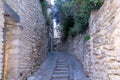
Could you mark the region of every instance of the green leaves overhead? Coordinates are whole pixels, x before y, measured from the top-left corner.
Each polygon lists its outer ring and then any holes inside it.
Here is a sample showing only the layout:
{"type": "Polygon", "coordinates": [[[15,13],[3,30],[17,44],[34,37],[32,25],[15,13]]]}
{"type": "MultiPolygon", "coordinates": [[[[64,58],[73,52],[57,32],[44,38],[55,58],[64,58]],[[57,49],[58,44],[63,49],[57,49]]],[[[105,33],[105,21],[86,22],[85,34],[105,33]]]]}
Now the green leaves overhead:
{"type": "Polygon", "coordinates": [[[55,0],[55,4],[58,9],[58,13],[57,13],[60,19],[60,24],[62,28],[62,31],[63,39],[67,39],[67,36],[72,36],[74,37],[77,33],[81,33],[81,34],[85,32],[88,27],[88,22],[90,14],[92,9],[99,9],[103,3],[103,0],[55,0]]]}

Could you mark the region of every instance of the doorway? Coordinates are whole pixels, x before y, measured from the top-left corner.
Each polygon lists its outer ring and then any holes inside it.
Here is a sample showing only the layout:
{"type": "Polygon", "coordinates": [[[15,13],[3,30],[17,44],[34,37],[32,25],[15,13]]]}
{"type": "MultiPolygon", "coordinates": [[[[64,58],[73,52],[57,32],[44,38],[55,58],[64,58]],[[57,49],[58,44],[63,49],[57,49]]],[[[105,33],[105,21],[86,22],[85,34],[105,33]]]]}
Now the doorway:
{"type": "Polygon", "coordinates": [[[5,36],[5,52],[4,67],[4,80],[6,80],[17,79],[18,71],[19,61],[18,63],[19,59],[19,55],[18,57],[19,53],[19,29],[18,25],[11,16],[7,15],[5,15],[5,32],[4,30],[5,34],[4,32],[5,36]]]}
{"type": "Polygon", "coordinates": [[[19,25],[18,25],[20,20],[19,16],[17,14],[8,4],[4,2],[3,6],[4,5],[5,12],[4,15],[5,21],[4,26],[5,24],[4,31],[4,42],[5,40],[4,45],[4,71],[3,80],[17,80],[18,78],[19,70],[18,72],[19,68],[19,51],[20,53],[19,48],[19,25]]]}

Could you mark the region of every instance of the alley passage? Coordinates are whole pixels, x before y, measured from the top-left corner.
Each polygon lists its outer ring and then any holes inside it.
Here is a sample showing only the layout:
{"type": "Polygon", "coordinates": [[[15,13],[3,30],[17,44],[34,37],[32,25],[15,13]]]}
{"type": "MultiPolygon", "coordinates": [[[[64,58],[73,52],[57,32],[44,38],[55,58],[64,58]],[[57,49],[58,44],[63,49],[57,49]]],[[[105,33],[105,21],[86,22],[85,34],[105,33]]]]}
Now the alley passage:
{"type": "Polygon", "coordinates": [[[29,80],[89,80],[85,75],[83,70],[79,62],[73,57],[65,53],[55,52],[51,53],[49,53],[48,56],[47,60],[43,63],[39,70],[32,75],[32,76],[27,79],[29,80]]]}

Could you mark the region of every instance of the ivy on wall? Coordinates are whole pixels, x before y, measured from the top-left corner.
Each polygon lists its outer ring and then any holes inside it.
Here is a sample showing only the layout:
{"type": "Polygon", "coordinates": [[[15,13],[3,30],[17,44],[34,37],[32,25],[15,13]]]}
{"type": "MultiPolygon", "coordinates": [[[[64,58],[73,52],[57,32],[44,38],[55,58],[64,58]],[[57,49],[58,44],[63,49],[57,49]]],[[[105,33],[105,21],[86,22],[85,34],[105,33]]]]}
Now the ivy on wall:
{"type": "Polygon", "coordinates": [[[55,6],[57,7],[58,11],[55,15],[56,18],[59,19],[59,23],[62,28],[62,36],[63,40],[67,39],[68,36],[72,36],[73,38],[76,34],[80,33],[81,34],[85,32],[88,27],[88,21],[90,16],[91,10],[98,10],[102,5],[104,1],[105,0],[55,0],[55,6]]]}

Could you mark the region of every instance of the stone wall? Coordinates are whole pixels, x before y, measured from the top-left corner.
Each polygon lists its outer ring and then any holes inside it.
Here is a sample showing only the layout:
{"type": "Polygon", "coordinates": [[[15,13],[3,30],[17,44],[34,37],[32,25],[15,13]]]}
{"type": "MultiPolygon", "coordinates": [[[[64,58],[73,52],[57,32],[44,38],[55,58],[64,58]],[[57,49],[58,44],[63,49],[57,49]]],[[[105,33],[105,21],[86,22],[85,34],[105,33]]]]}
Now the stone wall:
{"type": "Polygon", "coordinates": [[[89,22],[89,29],[86,34],[81,35],[77,35],[74,39],[69,38],[66,43],[66,45],[64,45],[64,49],[69,53],[75,56],[82,64],[86,73],[90,78],[92,80],[120,80],[120,18],[119,20],[120,14],[120,1],[118,0],[105,0],[104,4],[103,5],[99,11],[92,11],[91,16],[89,22]],[[86,41],[84,40],[84,36],[87,34],[89,34],[91,38],[90,40],[86,41]]]}
{"type": "Polygon", "coordinates": [[[20,74],[21,72],[23,77],[27,75],[28,76],[37,69],[38,69],[40,65],[46,56],[47,50],[48,52],[47,47],[47,43],[48,45],[47,40],[48,42],[47,35],[47,28],[45,26],[45,20],[43,16],[42,11],[39,0],[34,0],[36,1],[32,0],[26,0],[24,1],[20,1],[19,4],[20,5],[19,8],[20,9],[18,14],[19,14],[21,19],[20,24],[20,25],[22,28],[20,36],[21,36],[20,38],[21,50],[22,52],[20,56],[20,61],[21,59],[20,64],[21,67],[20,74]]]}
{"type": "Polygon", "coordinates": [[[3,54],[1,55],[0,56],[0,62],[1,60],[0,67],[0,79],[2,79],[1,77],[4,75],[4,80],[26,80],[28,76],[29,76],[35,71],[39,68],[40,65],[44,60],[46,56],[46,54],[48,50],[47,47],[48,43],[47,35],[48,37],[47,30],[47,29],[45,25],[45,21],[44,16],[43,16],[41,7],[40,2],[39,0],[5,0],[6,3],[18,14],[20,18],[20,22],[16,24],[6,24],[5,15],[4,17],[5,10],[4,10],[2,1],[0,1],[0,39],[0,54],[3,54]],[[4,61],[4,73],[3,72],[3,67],[1,67],[3,64],[2,60],[3,61],[4,61]],[[4,51],[5,51],[5,55],[4,59],[2,59],[4,51]],[[3,44],[5,44],[5,49],[2,48],[4,48],[3,44]],[[3,42],[4,39],[7,42],[3,42]],[[3,38],[3,34],[4,36],[6,39],[3,38]]]}
{"type": "Polygon", "coordinates": [[[4,56],[4,33],[3,35],[4,27],[4,18],[3,13],[4,13],[2,0],[0,0],[0,80],[2,80],[3,74],[3,66],[4,60],[3,62],[4,56]]]}

